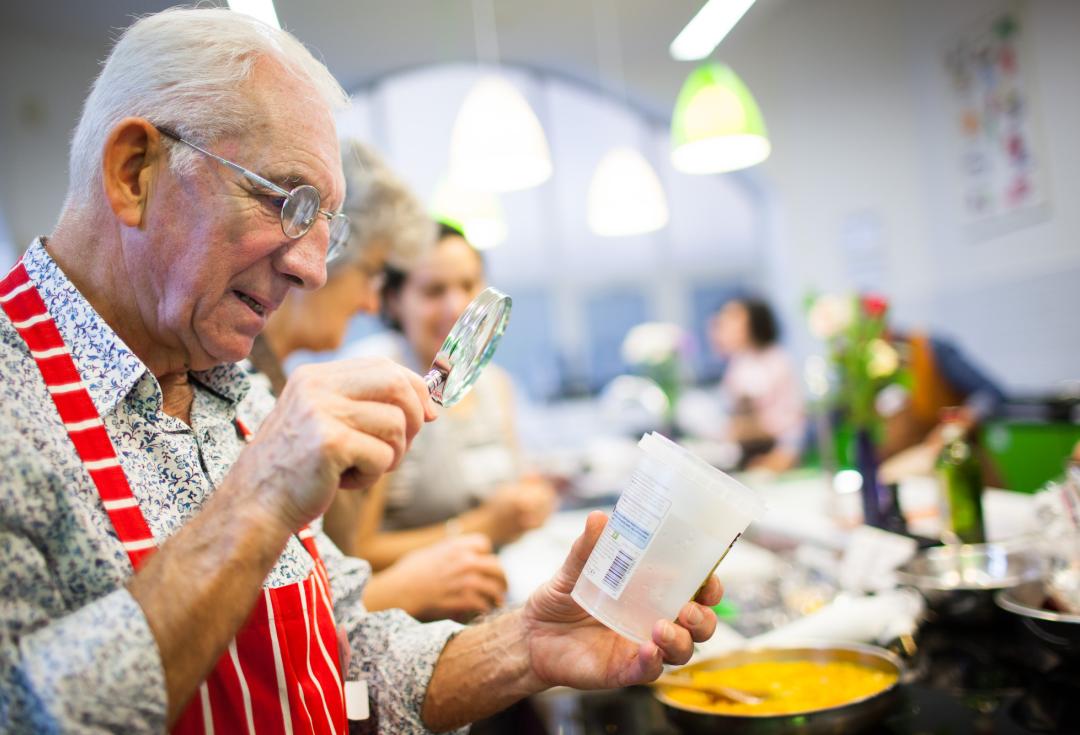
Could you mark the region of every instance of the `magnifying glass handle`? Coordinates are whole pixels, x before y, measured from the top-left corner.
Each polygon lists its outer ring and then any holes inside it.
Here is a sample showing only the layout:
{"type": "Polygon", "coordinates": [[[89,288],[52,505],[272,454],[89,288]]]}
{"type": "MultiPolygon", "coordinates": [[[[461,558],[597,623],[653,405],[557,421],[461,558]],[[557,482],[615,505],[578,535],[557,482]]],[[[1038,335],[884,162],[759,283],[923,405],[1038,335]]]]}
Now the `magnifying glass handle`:
{"type": "Polygon", "coordinates": [[[449,374],[451,370],[450,360],[444,353],[440,352],[435,358],[429,371],[424,378],[425,384],[432,399],[439,405],[443,406],[443,396],[449,374]]]}
{"type": "Polygon", "coordinates": [[[443,393],[446,383],[447,374],[435,366],[424,377],[424,382],[432,399],[439,405],[443,405],[443,393]]]}

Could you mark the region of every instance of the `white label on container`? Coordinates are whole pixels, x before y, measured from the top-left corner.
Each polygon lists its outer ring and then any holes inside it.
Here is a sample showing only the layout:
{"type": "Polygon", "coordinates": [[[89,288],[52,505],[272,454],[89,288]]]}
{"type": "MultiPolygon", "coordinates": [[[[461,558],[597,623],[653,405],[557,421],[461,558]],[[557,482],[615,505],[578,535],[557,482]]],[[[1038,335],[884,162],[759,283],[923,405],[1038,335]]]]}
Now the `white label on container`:
{"type": "Polygon", "coordinates": [[[613,598],[618,600],[632,576],[638,563],[670,509],[671,502],[664,490],[639,469],[631,479],[629,487],[622,493],[606,527],[589,558],[583,571],[586,578],[613,598]]]}

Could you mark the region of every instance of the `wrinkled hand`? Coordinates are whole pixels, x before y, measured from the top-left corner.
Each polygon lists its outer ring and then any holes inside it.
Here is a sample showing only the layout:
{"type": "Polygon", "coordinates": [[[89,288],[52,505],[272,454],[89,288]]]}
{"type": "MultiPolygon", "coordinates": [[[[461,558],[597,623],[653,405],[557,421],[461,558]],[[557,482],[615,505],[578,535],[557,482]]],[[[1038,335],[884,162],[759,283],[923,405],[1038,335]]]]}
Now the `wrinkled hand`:
{"type": "Polygon", "coordinates": [[[546,480],[535,476],[530,476],[519,481],[502,487],[483,503],[478,509],[490,515],[490,526],[489,535],[499,545],[515,540],[527,531],[538,527],[543,524],[554,510],[558,501],[558,495],[552,484],[546,480]]]}
{"type": "Polygon", "coordinates": [[[365,595],[365,601],[371,609],[400,607],[417,619],[427,621],[450,618],[462,620],[487,612],[503,603],[507,585],[501,565],[493,554],[490,540],[484,534],[468,534],[447,539],[409,553],[373,578],[365,595]],[[369,591],[376,597],[369,600],[369,591]]]}
{"type": "Polygon", "coordinates": [[[693,602],[689,602],[681,609],[676,623],[659,619],[654,626],[651,641],[638,645],[618,635],[587,614],[569,595],[604,527],[606,519],[602,512],[594,512],[588,516],[585,532],[577,539],[561,569],[554,578],[532,594],[523,611],[528,632],[530,665],[534,676],[545,686],[564,685],[582,689],[614,688],[652,681],[660,675],[664,663],[681,664],[688,661],[693,651],[693,642],[707,640],[715,630],[717,619],[710,607],[720,601],[723,590],[718,579],[712,576],[693,602]]]}
{"type": "Polygon", "coordinates": [[[420,376],[386,359],[354,359],[301,367],[292,375],[275,406],[229,474],[254,490],[261,506],[293,532],[323,513],[338,488],[367,488],[385,472],[395,467],[423,423],[438,415],[420,376]]]}

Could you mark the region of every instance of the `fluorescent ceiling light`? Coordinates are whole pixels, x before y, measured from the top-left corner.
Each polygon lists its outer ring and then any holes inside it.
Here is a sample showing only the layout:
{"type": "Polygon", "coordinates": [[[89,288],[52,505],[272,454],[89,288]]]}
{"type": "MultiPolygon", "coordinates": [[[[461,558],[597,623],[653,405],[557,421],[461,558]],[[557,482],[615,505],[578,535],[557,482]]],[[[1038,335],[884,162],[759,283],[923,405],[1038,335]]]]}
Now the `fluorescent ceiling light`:
{"type": "Polygon", "coordinates": [[[275,28],[281,29],[274,6],[273,0],[228,0],[228,5],[231,10],[251,16],[275,28]]]}
{"type": "Polygon", "coordinates": [[[707,58],[753,4],[755,0],[708,0],[670,45],[669,52],[673,59],[681,61],[691,61],[707,58]]]}

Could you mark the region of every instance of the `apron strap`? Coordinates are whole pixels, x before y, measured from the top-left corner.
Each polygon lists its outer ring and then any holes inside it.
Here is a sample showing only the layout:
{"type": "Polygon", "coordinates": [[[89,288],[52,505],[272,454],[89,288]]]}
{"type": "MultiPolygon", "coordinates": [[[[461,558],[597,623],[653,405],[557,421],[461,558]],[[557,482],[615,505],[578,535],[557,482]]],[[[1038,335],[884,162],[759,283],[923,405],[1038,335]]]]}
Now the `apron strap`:
{"type": "Polygon", "coordinates": [[[97,410],[51,315],[20,259],[0,284],[0,304],[29,349],[77,453],[96,487],[118,537],[135,569],[155,550],[156,544],[120,464],[114,447],[97,410]]]}

